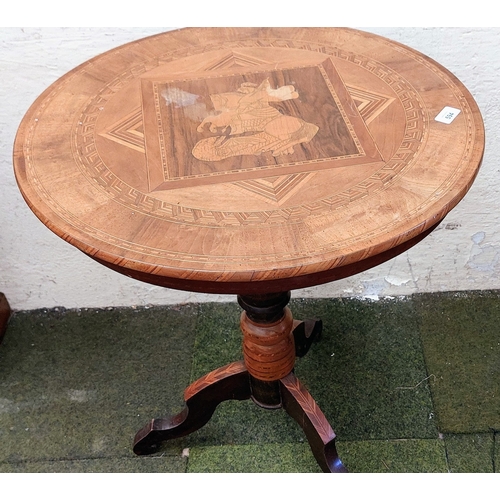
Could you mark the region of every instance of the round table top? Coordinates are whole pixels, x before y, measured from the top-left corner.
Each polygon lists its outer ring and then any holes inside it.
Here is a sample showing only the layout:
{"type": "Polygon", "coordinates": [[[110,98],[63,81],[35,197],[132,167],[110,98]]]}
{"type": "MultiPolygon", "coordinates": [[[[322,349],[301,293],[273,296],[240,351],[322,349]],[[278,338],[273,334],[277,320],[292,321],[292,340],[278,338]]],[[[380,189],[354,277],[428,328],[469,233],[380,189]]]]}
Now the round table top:
{"type": "Polygon", "coordinates": [[[14,148],[14,164],[17,181],[27,203],[43,223],[61,237],[101,263],[134,278],[172,288],[217,293],[263,293],[290,290],[338,279],[380,263],[408,248],[431,231],[467,192],[477,174],[484,148],[484,129],[478,106],[462,83],[445,68],[417,51],[384,38],[356,30],[332,28],[205,28],[175,30],[133,42],[105,53],[72,70],[49,87],[32,105],[20,125],[14,148]]]}

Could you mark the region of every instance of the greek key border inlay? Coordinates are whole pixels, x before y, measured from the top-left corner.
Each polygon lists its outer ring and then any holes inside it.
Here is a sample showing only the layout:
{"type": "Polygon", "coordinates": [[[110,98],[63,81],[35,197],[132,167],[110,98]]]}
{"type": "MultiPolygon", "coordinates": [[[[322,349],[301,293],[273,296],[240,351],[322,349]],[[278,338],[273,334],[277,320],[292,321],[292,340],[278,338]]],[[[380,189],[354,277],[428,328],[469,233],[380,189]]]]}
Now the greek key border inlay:
{"type": "Polygon", "coordinates": [[[377,61],[336,48],[327,47],[323,45],[289,40],[243,40],[222,44],[214,44],[202,47],[178,50],[135,66],[115,78],[86,104],[74,128],[73,142],[75,146],[74,156],[81,170],[92,182],[118,202],[146,215],[188,224],[205,225],[279,224],[286,222],[297,222],[310,215],[339,208],[354,201],[368,196],[370,191],[381,189],[388,185],[396,175],[407,167],[425,140],[428,128],[428,119],[424,113],[421,99],[409,83],[396,73],[377,61]],[[150,196],[127,184],[110,171],[100,157],[94,140],[95,124],[98,116],[107,100],[132,80],[161,64],[180,58],[222,49],[233,49],[256,46],[264,48],[275,47],[316,51],[360,66],[382,80],[395,92],[404,108],[407,121],[404,139],[396,152],[381,169],[368,178],[348,190],[309,204],[265,211],[251,212],[233,212],[195,209],[187,206],[174,205],[150,196]]]}

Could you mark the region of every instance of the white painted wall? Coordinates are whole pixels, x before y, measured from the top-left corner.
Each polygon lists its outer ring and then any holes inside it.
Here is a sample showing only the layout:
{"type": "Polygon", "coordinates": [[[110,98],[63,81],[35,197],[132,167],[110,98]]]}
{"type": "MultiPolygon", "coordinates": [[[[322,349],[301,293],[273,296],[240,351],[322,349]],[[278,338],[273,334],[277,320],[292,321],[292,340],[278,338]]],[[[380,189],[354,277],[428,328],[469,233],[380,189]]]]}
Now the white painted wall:
{"type": "MultiPolygon", "coordinates": [[[[100,53],[132,40],[160,32],[167,28],[0,28],[0,291],[4,293],[15,310],[60,306],[70,308],[170,304],[194,301],[235,300],[231,297],[187,293],[154,287],[137,282],[106,269],[54,235],[40,223],[25,204],[16,186],[12,169],[12,146],[17,128],[25,112],[38,95],[54,81],[75,66],[100,53]]],[[[407,44],[435,59],[456,74],[475,96],[484,117],[487,137],[486,151],[481,172],[468,195],[447,217],[437,230],[416,247],[383,265],[351,278],[318,287],[293,292],[295,297],[365,296],[370,297],[405,295],[417,292],[451,291],[500,288],[500,214],[499,210],[500,130],[500,28],[361,28],[407,44]]]]}

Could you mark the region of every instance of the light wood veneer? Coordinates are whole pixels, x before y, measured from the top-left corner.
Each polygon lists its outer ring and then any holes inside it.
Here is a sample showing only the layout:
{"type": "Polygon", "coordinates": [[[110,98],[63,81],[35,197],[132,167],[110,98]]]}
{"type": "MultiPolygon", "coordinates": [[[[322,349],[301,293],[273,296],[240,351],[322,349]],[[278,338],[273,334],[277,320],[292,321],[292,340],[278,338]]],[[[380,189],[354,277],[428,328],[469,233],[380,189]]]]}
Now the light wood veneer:
{"type": "Polygon", "coordinates": [[[174,288],[217,293],[262,293],[284,291],[343,278],[391,258],[423,238],[465,195],[477,173],[484,149],[483,123],[476,103],[462,83],[441,65],[416,51],[381,37],[350,29],[205,28],[176,30],[134,42],[100,55],[63,76],[35,101],[20,125],[14,148],[15,173],[24,198],[41,221],[59,236],[110,268],[140,280],[174,288]],[[461,111],[449,125],[434,120],[446,105],[461,111]]]}

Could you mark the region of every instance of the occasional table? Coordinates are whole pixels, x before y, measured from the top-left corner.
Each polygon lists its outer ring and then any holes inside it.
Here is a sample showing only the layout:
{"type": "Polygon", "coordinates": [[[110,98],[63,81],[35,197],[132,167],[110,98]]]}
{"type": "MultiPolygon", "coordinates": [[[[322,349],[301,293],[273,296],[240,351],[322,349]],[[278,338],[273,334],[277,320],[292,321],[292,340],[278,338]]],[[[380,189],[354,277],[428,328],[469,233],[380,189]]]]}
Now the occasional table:
{"type": "Polygon", "coordinates": [[[335,450],[335,434],[311,395],[294,374],[295,356],[303,356],[321,329],[321,320],[296,320],[287,306],[291,290],[323,284],[359,273],[396,256],[425,238],[468,191],[477,173],[485,146],[483,124],[477,105],[463,84],[441,65],[415,50],[381,37],[351,29],[287,28],[207,28],[175,30],[130,43],[105,53],[72,70],[49,87],[33,104],[20,125],[14,148],[15,173],[23,197],[40,220],[56,234],[103,265],[135,279],[163,287],[198,292],[236,295],[242,308],[243,358],[204,376],[185,390],[185,409],[177,416],[154,419],[136,434],[133,450],[138,454],[154,453],[164,441],[189,434],[207,423],[220,401],[252,398],[258,406],[285,409],[302,427],[322,470],[342,473],[345,469],[335,450]]]}

